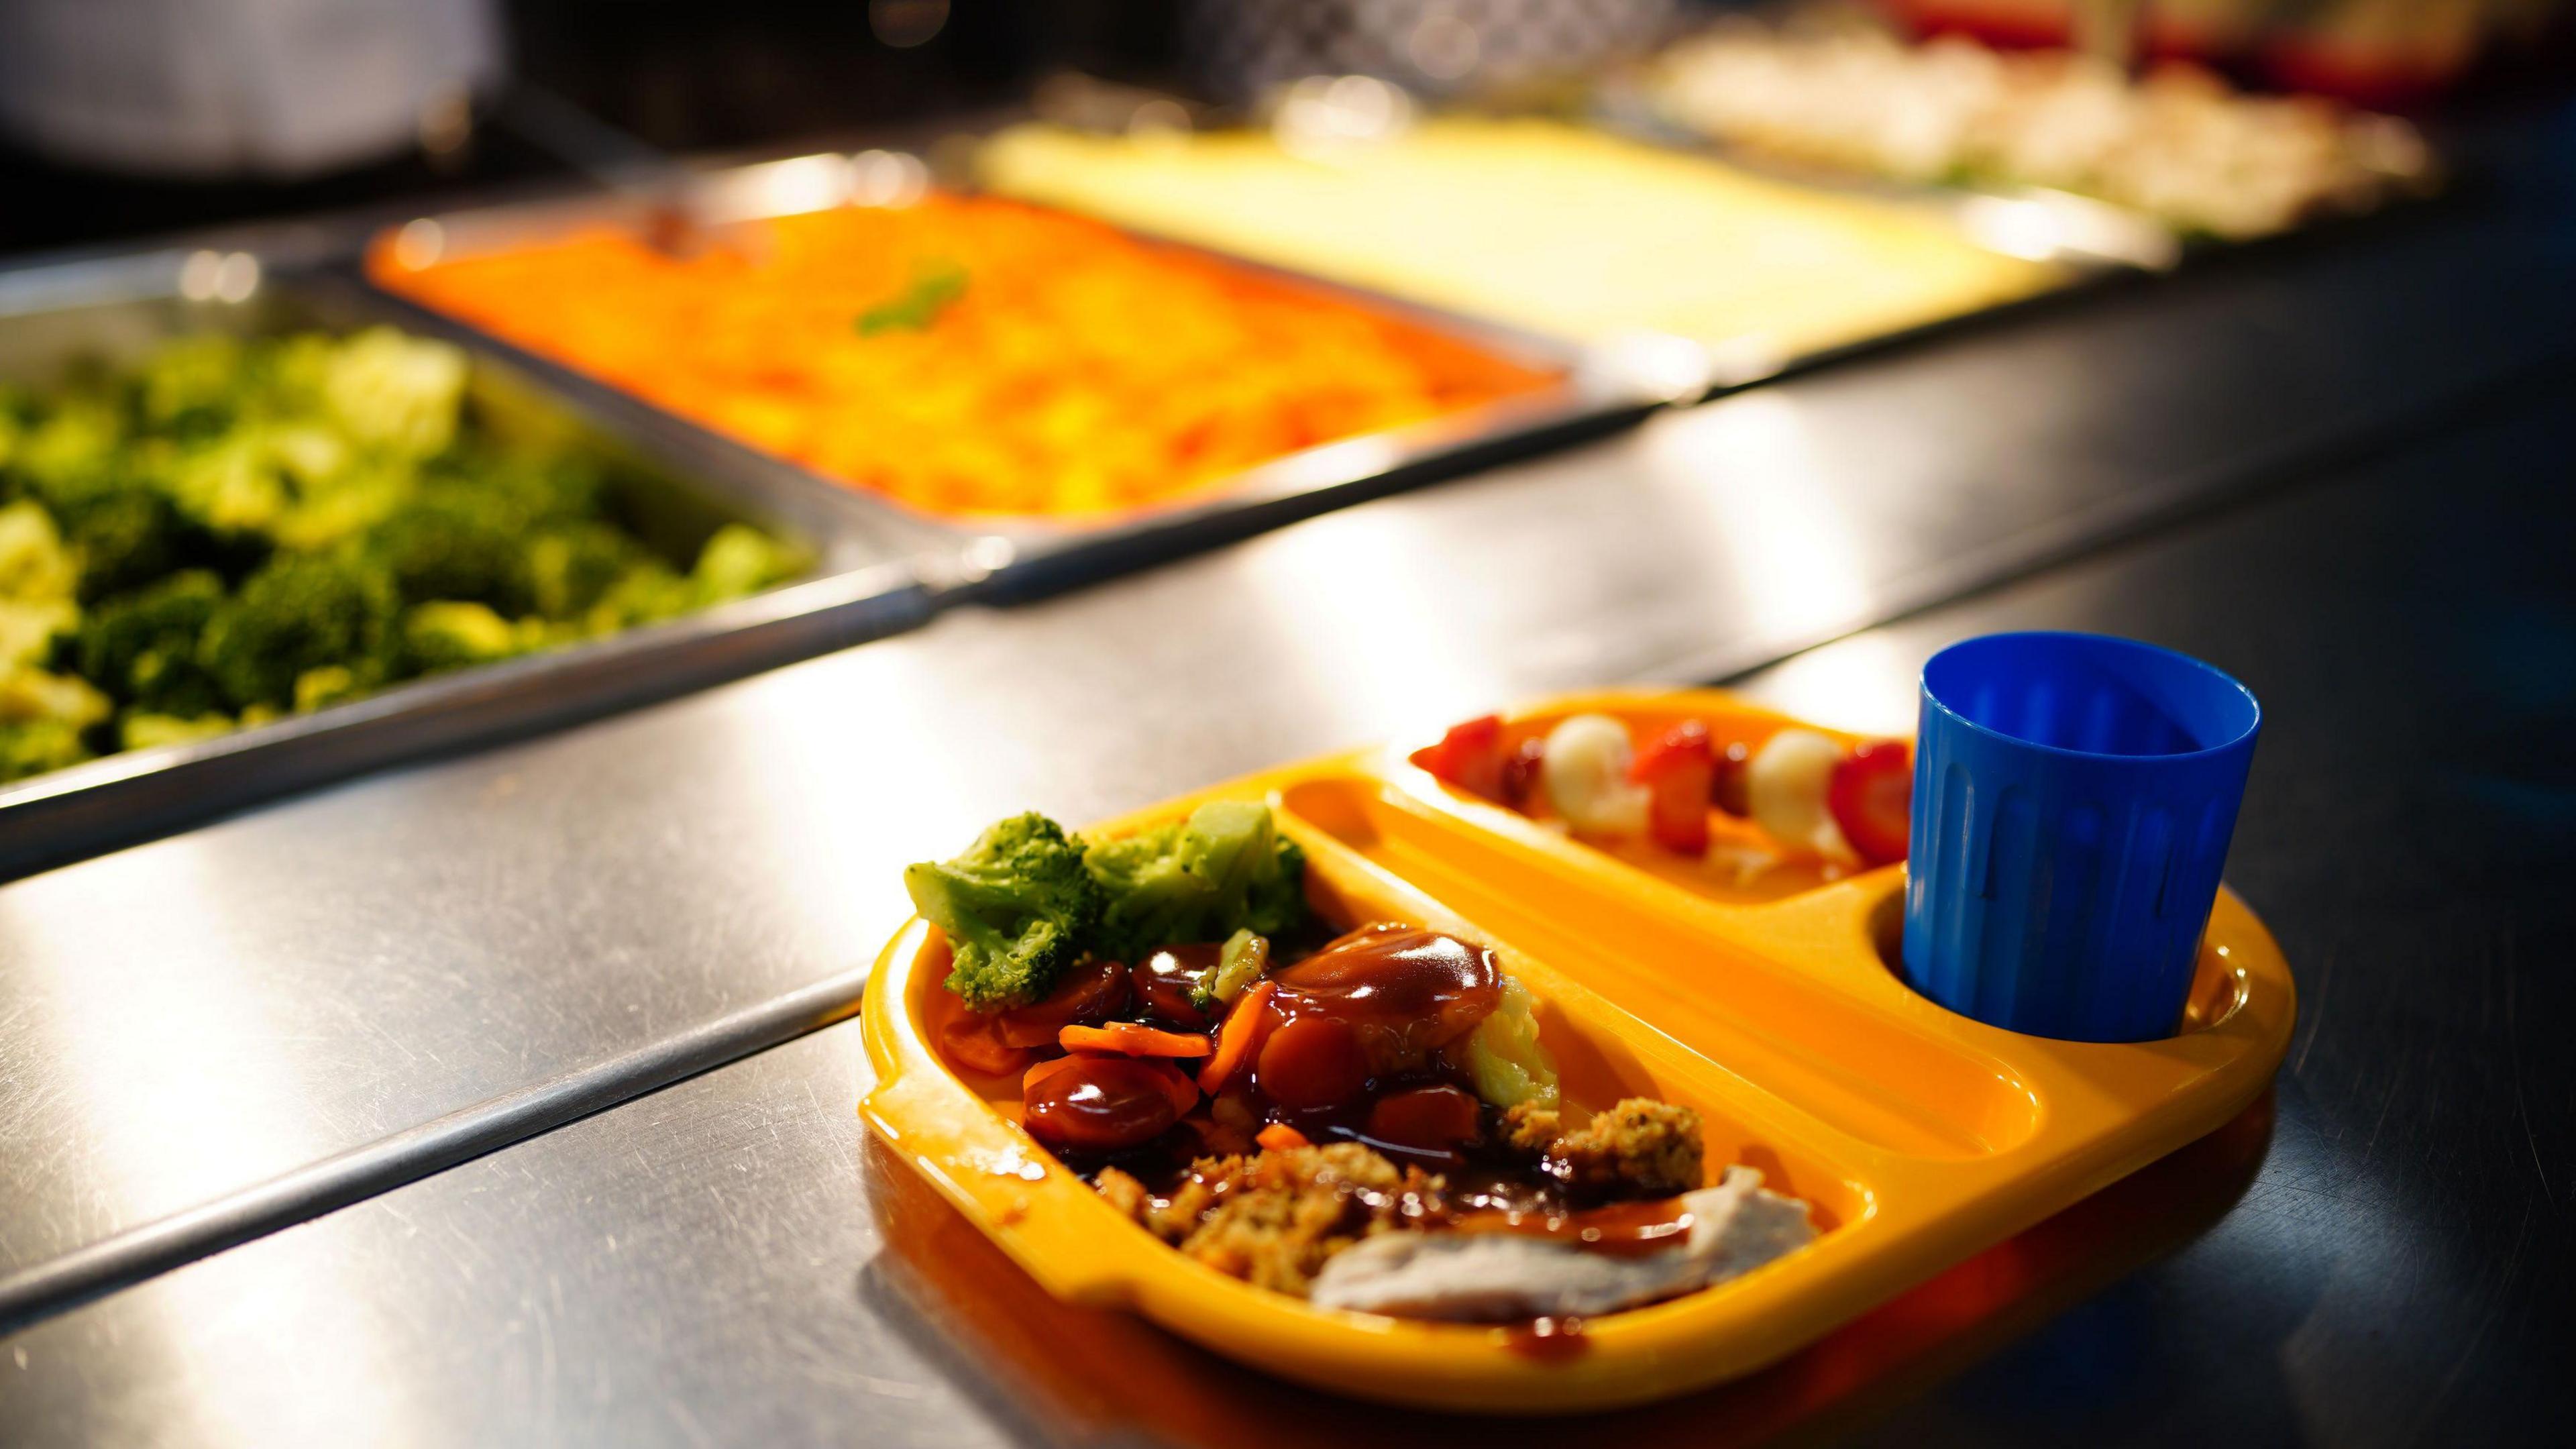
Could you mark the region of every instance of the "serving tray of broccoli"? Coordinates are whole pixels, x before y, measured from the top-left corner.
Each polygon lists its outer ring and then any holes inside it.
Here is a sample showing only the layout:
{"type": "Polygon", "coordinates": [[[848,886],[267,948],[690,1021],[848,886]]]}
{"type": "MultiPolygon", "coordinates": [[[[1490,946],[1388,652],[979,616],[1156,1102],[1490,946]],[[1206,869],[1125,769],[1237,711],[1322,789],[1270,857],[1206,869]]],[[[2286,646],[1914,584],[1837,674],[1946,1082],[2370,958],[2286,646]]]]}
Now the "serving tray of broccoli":
{"type": "Polygon", "coordinates": [[[453,341],[414,334],[348,310],[323,281],[276,281],[257,305],[146,297],[0,319],[0,873],[102,844],[107,836],[391,759],[640,697],[721,677],[902,626],[920,589],[899,565],[858,568],[822,513],[781,521],[721,477],[672,478],[566,401],[453,341]],[[79,798],[104,790],[132,797],[132,809],[79,798]],[[176,769],[196,782],[135,781],[176,769]]]}

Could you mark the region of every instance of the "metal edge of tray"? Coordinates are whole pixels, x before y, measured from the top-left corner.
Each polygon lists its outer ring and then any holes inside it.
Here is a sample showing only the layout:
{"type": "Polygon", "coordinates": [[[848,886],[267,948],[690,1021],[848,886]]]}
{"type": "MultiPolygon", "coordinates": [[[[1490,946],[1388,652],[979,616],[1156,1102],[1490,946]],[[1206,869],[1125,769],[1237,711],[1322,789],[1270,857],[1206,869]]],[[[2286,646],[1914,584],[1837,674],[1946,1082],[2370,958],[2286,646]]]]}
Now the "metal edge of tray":
{"type": "MultiPolygon", "coordinates": [[[[1010,515],[933,515],[847,484],[714,431],[593,376],[378,284],[360,268],[360,281],[419,328],[480,347],[725,471],[795,479],[836,496],[886,534],[916,539],[926,580],[943,601],[1015,599],[1080,586],[1335,508],[1616,430],[1705,390],[1710,372],[1696,348],[1678,339],[1641,339],[1627,348],[1588,347],[1184,241],[1102,222],[1127,235],[1411,323],[1559,377],[1548,387],[1404,426],[1341,439],[1273,459],[1166,503],[1081,521],[1010,515]]],[[[908,153],[813,154],[701,173],[690,184],[716,226],[853,204],[852,170],[866,158],[900,155],[929,169],[908,153]]],[[[646,209],[635,197],[588,192],[531,202],[426,214],[447,246],[466,255],[584,224],[633,224],[646,209]]]]}
{"type": "MultiPolygon", "coordinates": [[[[910,551],[924,542],[917,534],[880,535],[799,478],[786,487],[704,464],[702,459],[504,357],[476,357],[485,377],[557,410],[610,450],[631,454],[665,487],[730,515],[762,521],[815,550],[818,568],[806,578],[677,619],[550,652],[400,685],[349,703],[196,742],[123,752],[0,786],[0,882],[140,841],[281,795],[410,760],[518,738],[670,697],[915,627],[935,612],[927,575],[958,566],[910,551]]],[[[327,270],[297,265],[265,270],[252,254],[162,248],[0,268],[0,327],[16,319],[117,304],[279,307],[320,327],[406,321],[372,293],[327,270]],[[233,254],[249,258],[248,286],[213,297],[191,296],[183,281],[191,264],[214,267],[233,254]]]]}

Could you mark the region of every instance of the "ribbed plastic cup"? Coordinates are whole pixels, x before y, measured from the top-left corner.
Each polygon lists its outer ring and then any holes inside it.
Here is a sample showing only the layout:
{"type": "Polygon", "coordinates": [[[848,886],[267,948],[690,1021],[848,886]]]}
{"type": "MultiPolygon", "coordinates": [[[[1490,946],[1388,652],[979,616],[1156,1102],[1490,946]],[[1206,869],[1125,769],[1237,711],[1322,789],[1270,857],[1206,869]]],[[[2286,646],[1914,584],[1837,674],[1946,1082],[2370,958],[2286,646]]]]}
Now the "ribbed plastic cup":
{"type": "Polygon", "coordinates": [[[2137,641],[2074,633],[2009,633],[1969,639],[1935,654],[1922,673],[1903,944],[1905,975],[1915,990],[1958,1013],[2015,1031],[2080,1041],[2137,1041],[2172,1036],[2180,1023],[2260,729],[2260,705],[2238,681],[2199,660],[2137,641]]]}

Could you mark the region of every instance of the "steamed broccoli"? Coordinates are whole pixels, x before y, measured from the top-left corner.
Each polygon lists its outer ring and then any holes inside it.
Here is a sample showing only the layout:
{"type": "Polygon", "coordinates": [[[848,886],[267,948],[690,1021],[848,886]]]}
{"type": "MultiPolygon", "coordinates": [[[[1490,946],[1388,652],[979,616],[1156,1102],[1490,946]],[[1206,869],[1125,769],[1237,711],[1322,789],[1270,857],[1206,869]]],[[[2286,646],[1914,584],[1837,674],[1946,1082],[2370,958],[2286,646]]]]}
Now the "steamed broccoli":
{"type": "Polygon", "coordinates": [[[1101,908],[1098,889],[1085,868],[1081,843],[1044,815],[1028,813],[1001,821],[985,831],[965,854],[945,863],[924,862],[906,868],[905,887],[921,916],[942,928],[953,948],[953,965],[945,984],[974,1008],[988,1011],[1043,998],[1061,973],[1079,959],[1101,908]]]}
{"type": "Polygon", "coordinates": [[[221,713],[213,713],[192,717],[144,712],[128,712],[118,722],[120,747],[127,750],[138,750],[173,744],[191,743],[231,733],[240,727],[232,717],[221,713]]]}
{"type": "Polygon", "coordinates": [[[225,333],[209,333],[172,340],[138,364],[132,380],[134,408],[144,426],[157,434],[187,438],[214,437],[228,430],[234,423],[251,391],[245,385],[245,345],[240,338],[225,333]]]}
{"type": "Polygon", "coordinates": [[[383,569],[356,556],[282,554],[245,581],[238,593],[215,611],[200,642],[199,659],[235,707],[293,705],[297,678],[307,671],[335,664],[350,669],[362,682],[382,678],[400,599],[383,569]]]}
{"type": "Polygon", "coordinates": [[[367,534],[366,551],[382,563],[406,603],[451,600],[481,603],[506,613],[525,612],[532,592],[528,566],[516,520],[486,492],[442,489],[428,492],[393,510],[367,534]]]}
{"type": "Polygon", "coordinates": [[[451,344],[407,335],[389,327],[375,327],[339,342],[321,363],[320,393],[329,415],[353,441],[407,457],[427,457],[443,451],[456,436],[468,374],[467,355],[451,344]]]}
{"type": "Polygon", "coordinates": [[[86,732],[111,714],[112,704],[79,678],[25,667],[0,668],[0,783],[82,762],[92,756],[85,740],[86,732]]]}
{"type": "Polygon", "coordinates": [[[727,524],[711,536],[702,547],[690,577],[696,604],[709,605],[755,593],[802,571],[806,563],[797,550],[745,524],[727,524]]]}
{"type": "Polygon", "coordinates": [[[380,329],[348,336],[182,338],[137,361],[78,360],[44,388],[0,387],[0,676],[19,700],[109,699],[98,719],[8,719],[13,770],[85,757],[88,750],[198,736],[362,696],[410,674],[458,668],[616,632],[759,589],[806,566],[803,554],[742,526],[717,529],[694,560],[664,556],[624,519],[607,458],[567,420],[500,391],[468,400],[469,361],[453,347],[380,329]]]}
{"type": "Polygon", "coordinates": [[[80,574],[79,561],[66,546],[51,514],[34,499],[22,499],[0,508],[0,598],[33,602],[72,597],[80,574]]]}
{"type": "Polygon", "coordinates": [[[57,721],[40,720],[16,722],[0,721],[0,784],[77,764],[91,758],[91,752],[84,744],[81,730],[57,721]]]}
{"type": "Polygon", "coordinates": [[[225,594],[221,579],[210,571],[192,570],[174,574],[151,586],[112,598],[94,607],[82,622],[73,652],[80,673],[123,703],[147,712],[192,717],[220,710],[223,696],[212,675],[198,661],[199,642],[225,594]]]}
{"type": "Polygon", "coordinates": [[[75,627],[81,614],[72,594],[78,571],[77,558],[57,533],[51,516],[35,500],[23,499],[0,508],[0,674],[16,666],[44,664],[52,652],[54,636],[75,627]]]}
{"type": "Polygon", "coordinates": [[[524,652],[526,642],[520,631],[507,619],[480,603],[446,600],[421,604],[406,612],[401,625],[403,658],[411,672],[431,674],[502,660],[524,652]]]}
{"type": "Polygon", "coordinates": [[[101,490],[57,511],[67,543],[80,559],[79,597],[88,602],[147,584],[186,565],[212,556],[211,538],[185,517],[168,495],[148,487],[128,486],[101,490]]]}
{"type": "Polygon", "coordinates": [[[537,535],[527,546],[526,567],[533,600],[538,612],[549,619],[570,620],[586,613],[643,557],[639,546],[626,535],[605,524],[583,523],[552,528],[537,535]]]}
{"type": "Polygon", "coordinates": [[[1201,806],[1186,820],[1089,847],[1084,864],[1105,897],[1096,950],[1126,961],[1159,947],[1178,943],[1222,941],[1240,929],[1271,937],[1300,923],[1305,916],[1302,851],[1277,833],[1267,806],[1222,800],[1201,806]]]}

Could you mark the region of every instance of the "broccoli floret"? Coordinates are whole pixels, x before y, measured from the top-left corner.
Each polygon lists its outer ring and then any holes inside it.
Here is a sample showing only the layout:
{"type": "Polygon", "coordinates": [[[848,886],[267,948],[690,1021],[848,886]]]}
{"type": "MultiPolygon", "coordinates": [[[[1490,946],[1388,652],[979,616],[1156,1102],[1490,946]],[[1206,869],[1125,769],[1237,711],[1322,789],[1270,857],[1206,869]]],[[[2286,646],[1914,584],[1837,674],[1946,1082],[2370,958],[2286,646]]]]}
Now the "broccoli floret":
{"type": "Polygon", "coordinates": [[[165,487],[184,514],[206,528],[222,534],[265,533],[275,526],[291,502],[287,483],[269,449],[255,431],[231,434],[209,445],[188,449],[168,459],[165,487]]]}
{"type": "Polygon", "coordinates": [[[81,730],[54,720],[0,722],[0,783],[6,783],[78,764],[93,756],[84,743],[81,730]]]}
{"type": "Polygon", "coordinates": [[[553,528],[538,535],[528,546],[526,565],[533,601],[538,612],[550,619],[570,620],[589,612],[642,558],[638,545],[617,530],[604,524],[585,523],[553,528]]]}
{"type": "Polygon", "coordinates": [[[106,720],[113,711],[113,702],[78,676],[22,667],[0,674],[0,724],[58,723],[74,731],[84,731],[106,720]]]}
{"type": "Polygon", "coordinates": [[[152,586],[108,599],[91,610],[79,630],[75,652],[79,672],[120,701],[147,712],[192,717],[220,710],[223,696],[213,677],[198,661],[199,643],[225,594],[221,579],[210,571],[191,570],[172,575],[152,586]]]}
{"type": "Polygon", "coordinates": [[[945,863],[925,862],[908,867],[903,880],[916,909],[948,936],[954,960],[945,985],[977,1010],[994,1010],[1043,998],[1061,973],[1079,959],[1101,906],[1097,888],[1084,867],[1082,844],[1042,814],[1028,813],[1001,821],[986,830],[966,853],[945,863]]]}
{"type": "Polygon", "coordinates": [[[52,654],[55,636],[76,626],[81,614],[72,594],[78,574],[78,560],[57,532],[52,515],[33,499],[22,499],[0,508],[0,674],[16,666],[43,664],[52,654]]]}
{"type": "Polygon", "coordinates": [[[423,459],[445,450],[456,436],[468,374],[466,354],[448,343],[409,336],[390,327],[374,327],[336,344],[323,364],[319,391],[329,414],[355,442],[403,456],[423,459]]]}
{"type": "Polygon", "coordinates": [[[190,743],[231,733],[240,727],[230,715],[211,713],[195,717],[132,711],[118,720],[119,739],[122,749],[137,750],[172,744],[190,743]]]}
{"type": "Polygon", "coordinates": [[[358,556],[283,554],[246,579],[239,592],[215,611],[200,643],[199,658],[235,707],[293,705],[297,678],[307,671],[335,664],[350,669],[359,680],[370,682],[382,678],[400,601],[398,592],[383,569],[358,556]]]}
{"type": "Polygon", "coordinates": [[[11,465],[41,491],[78,485],[110,471],[124,435],[115,411],[96,400],[75,398],[67,401],[41,421],[25,428],[13,447],[11,465]]]}
{"type": "Polygon", "coordinates": [[[525,639],[512,623],[482,604],[456,601],[435,601],[414,607],[404,616],[402,629],[403,657],[411,672],[431,674],[498,661],[523,652],[525,639]]]}
{"type": "Polygon", "coordinates": [[[44,667],[55,657],[59,636],[75,630],[83,618],[79,606],[70,599],[20,600],[0,598],[0,673],[19,665],[44,667]]]}
{"type": "Polygon", "coordinates": [[[1186,820],[1090,847],[1085,867],[1101,887],[1105,901],[1098,950],[1124,961],[1165,945],[1224,940],[1239,929],[1272,937],[1299,924],[1305,916],[1302,850],[1277,832],[1266,805],[1221,800],[1200,807],[1186,820]]]}
{"type": "MultiPolygon", "coordinates": [[[[352,668],[342,665],[326,665],[304,671],[295,678],[292,709],[297,713],[308,713],[333,705],[363,697],[369,690],[369,681],[352,668]]],[[[256,723],[250,711],[245,711],[242,724],[256,723]]]]}
{"type": "Polygon", "coordinates": [[[0,599],[39,601],[73,597],[80,570],[77,560],[64,543],[51,512],[33,499],[22,499],[0,508],[0,599]]]}
{"type": "Polygon", "coordinates": [[[130,486],[99,491],[61,510],[66,541],[80,558],[79,597],[86,602],[140,587],[189,563],[212,557],[212,537],[186,517],[168,496],[149,487],[130,486]]]}
{"type": "Polygon", "coordinates": [[[749,526],[737,523],[722,527],[704,544],[689,578],[698,604],[703,606],[747,596],[802,572],[806,564],[801,552],[749,526]]]}
{"type": "Polygon", "coordinates": [[[584,621],[593,633],[604,634],[674,618],[691,610],[696,604],[695,590],[687,579],[675,573],[658,560],[647,557],[638,560],[606,590],[584,621]]]}
{"type": "Polygon", "coordinates": [[[180,438],[204,438],[218,435],[232,428],[247,396],[244,345],[240,339],[220,332],[175,339],[138,364],[133,380],[134,407],[145,429],[180,438]]]}
{"type": "Polygon", "coordinates": [[[519,524],[504,503],[487,490],[442,489],[422,494],[392,511],[367,534],[366,551],[383,563],[405,602],[417,604],[435,600],[467,601],[489,605],[500,612],[516,614],[528,611],[533,588],[519,524]]]}

